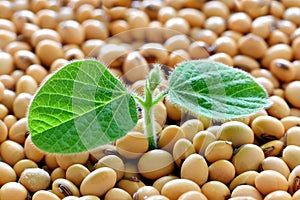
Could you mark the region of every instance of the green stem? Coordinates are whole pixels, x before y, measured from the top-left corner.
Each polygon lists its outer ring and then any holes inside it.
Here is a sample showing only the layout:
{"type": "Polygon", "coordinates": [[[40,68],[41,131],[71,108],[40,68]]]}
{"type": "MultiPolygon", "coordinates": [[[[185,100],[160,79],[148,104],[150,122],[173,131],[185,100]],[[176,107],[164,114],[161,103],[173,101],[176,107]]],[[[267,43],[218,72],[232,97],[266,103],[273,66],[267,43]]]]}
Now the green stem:
{"type": "Polygon", "coordinates": [[[144,108],[146,107],[145,102],[143,99],[136,95],[133,96],[135,99],[140,105],[141,106],[144,108]]]}
{"type": "MultiPolygon", "coordinates": [[[[151,98],[153,98],[153,95],[151,91],[148,87],[145,87],[145,98],[143,99],[138,96],[133,96],[143,109],[144,128],[145,134],[148,139],[149,146],[149,150],[156,149],[157,147],[156,136],[156,132],[154,124],[155,124],[153,112],[153,107],[157,102],[151,98]]],[[[158,98],[161,99],[162,97],[158,98]]],[[[164,96],[166,95],[161,95],[164,96]]]]}
{"type": "Polygon", "coordinates": [[[168,94],[169,90],[166,90],[164,91],[155,97],[153,101],[152,102],[153,105],[157,104],[159,102],[168,94]]]}
{"type": "Polygon", "coordinates": [[[145,134],[148,139],[149,146],[149,150],[156,149],[157,147],[157,141],[153,111],[153,106],[163,99],[168,92],[168,90],[165,91],[161,93],[154,98],[153,95],[154,90],[158,87],[162,79],[161,77],[160,66],[156,65],[157,66],[153,69],[152,69],[146,81],[144,89],[144,99],[141,98],[137,96],[134,96],[135,98],[143,108],[144,130],[145,134]]]}
{"type": "Polygon", "coordinates": [[[149,144],[149,150],[158,148],[157,147],[156,140],[156,134],[154,126],[153,106],[153,99],[151,90],[147,87],[145,87],[145,97],[143,113],[144,123],[144,127],[145,135],[147,136],[149,144]]]}
{"type": "Polygon", "coordinates": [[[156,133],[154,125],[154,119],[152,109],[153,109],[152,106],[148,108],[144,108],[143,112],[144,120],[144,125],[145,135],[147,136],[149,144],[149,150],[152,150],[157,148],[156,135],[156,133]]]}

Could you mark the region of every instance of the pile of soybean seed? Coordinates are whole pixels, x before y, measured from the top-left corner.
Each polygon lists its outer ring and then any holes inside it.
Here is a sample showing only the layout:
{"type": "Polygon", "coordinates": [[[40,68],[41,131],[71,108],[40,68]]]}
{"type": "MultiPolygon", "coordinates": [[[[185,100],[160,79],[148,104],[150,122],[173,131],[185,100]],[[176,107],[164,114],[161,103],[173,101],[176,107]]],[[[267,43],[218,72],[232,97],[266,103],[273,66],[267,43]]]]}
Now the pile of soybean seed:
{"type": "Polygon", "coordinates": [[[73,200],[77,199],[96,200],[218,200],[224,199],[241,200],[300,200],[300,137],[300,0],[158,0],[0,0],[0,200],[73,200]],[[148,140],[143,134],[143,118],[139,119],[137,127],[115,143],[102,146],[90,152],[68,155],[55,155],[42,152],[34,146],[27,130],[26,112],[31,99],[40,85],[47,76],[72,60],[88,57],[100,60],[108,65],[113,73],[129,85],[133,91],[142,93],[145,78],[151,67],[151,63],[162,63],[170,71],[180,62],[192,59],[207,59],[220,62],[249,72],[265,88],[273,102],[272,106],[249,117],[216,123],[211,119],[204,117],[193,117],[174,106],[167,97],[155,106],[154,111],[159,149],[148,151],[148,140]]]}

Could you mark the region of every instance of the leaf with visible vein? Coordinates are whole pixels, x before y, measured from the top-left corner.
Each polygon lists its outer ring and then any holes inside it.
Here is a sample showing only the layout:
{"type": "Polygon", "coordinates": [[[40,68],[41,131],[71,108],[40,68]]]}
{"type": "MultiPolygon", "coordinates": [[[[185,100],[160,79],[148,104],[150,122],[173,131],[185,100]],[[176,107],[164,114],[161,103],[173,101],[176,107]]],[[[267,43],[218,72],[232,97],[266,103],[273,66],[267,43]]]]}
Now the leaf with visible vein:
{"type": "Polygon", "coordinates": [[[41,149],[48,152],[61,153],[69,153],[86,151],[113,141],[123,136],[137,124],[137,116],[136,105],[134,100],[130,93],[117,78],[112,75],[105,66],[95,60],[81,60],[72,62],[59,70],[44,83],[34,97],[31,103],[28,114],[28,127],[34,144],[41,149]]]}
{"type": "Polygon", "coordinates": [[[176,67],[169,80],[169,95],[172,102],[197,115],[203,115],[210,118],[217,119],[228,119],[242,117],[250,115],[271,105],[266,92],[250,75],[243,71],[225,65],[220,63],[204,60],[183,62],[176,67]]]}

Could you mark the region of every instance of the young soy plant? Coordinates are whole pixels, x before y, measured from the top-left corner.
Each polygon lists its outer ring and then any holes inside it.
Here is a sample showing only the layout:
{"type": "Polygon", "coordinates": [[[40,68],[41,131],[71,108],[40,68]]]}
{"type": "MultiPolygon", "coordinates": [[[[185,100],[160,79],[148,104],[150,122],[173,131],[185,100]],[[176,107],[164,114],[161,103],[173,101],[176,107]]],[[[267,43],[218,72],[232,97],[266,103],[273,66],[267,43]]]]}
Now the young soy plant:
{"type": "Polygon", "coordinates": [[[157,148],[156,134],[154,126],[153,106],[162,100],[168,94],[170,100],[179,107],[193,114],[221,120],[242,117],[252,114],[270,105],[266,91],[246,72],[219,63],[206,60],[196,60],[183,62],[177,65],[168,80],[168,87],[163,91],[157,94],[158,89],[163,79],[160,65],[156,64],[147,77],[143,97],[136,95],[124,86],[120,80],[111,74],[107,67],[96,60],[87,59],[70,62],[47,79],[37,92],[32,100],[28,113],[28,127],[34,144],[43,151],[54,153],[71,153],[87,151],[97,147],[117,140],[134,128],[138,120],[136,102],[143,108],[144,129],[149,141],[149,149],[157,148]]]}

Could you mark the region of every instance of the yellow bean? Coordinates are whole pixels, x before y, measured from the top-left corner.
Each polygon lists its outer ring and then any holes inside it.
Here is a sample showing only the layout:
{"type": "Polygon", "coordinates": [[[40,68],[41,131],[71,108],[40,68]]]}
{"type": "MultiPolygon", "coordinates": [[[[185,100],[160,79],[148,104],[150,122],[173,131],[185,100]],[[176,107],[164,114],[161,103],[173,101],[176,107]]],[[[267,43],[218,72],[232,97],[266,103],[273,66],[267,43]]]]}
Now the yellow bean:
{"type": "Polygon", "coordinates": [[[204,158],[204,157],[198,154],[191,154],[186,158],[182,164],[181,168],[180,175],[182,179],[187,179],[191,180],[201,186],[202,185],[208,180],[209,171],[207,163],[204,158]]]}
{"type": "Polygon", "coordinates": [[[0,171],[2,175],[0,181],[0,186],[2,186],[7,183],[10,182],[15,182],[17,180],[17,176],[15,172],[12,167],[5,162],[0,161],[0,171]]]}
{"type": "Polygon", "coordinates": [[[159,149],[155,149],[147,152],[141,156],[138,162],[138,169],[142,176],[143,176],[149,179],[156,179],[169,174],[174,170],[174,161],[172,155],[168,152],[164,150],[159,149]]]}
{"type": "Polygon", "coordinates": [[[179,198],[180,196],[186,192],[191,191],[201,191],[199,186],[194,182],[190,180],[184,179],[176,179],[168,182],[164,185],[161,191],[161,194],[167,197],[171,200],[175,200],[179,198]]]}
{"type": "Polygon", "coordinates": [[[125,135],[125,136],[121,138],[116,141],[116,149],[118,153],[126,158],[131,159],[137,158],[139,157],[148,150],[148,142],[147,137],[143,134],[139,132],[130,132],[125,135]],[[135,144],[136,145],[131,145],[131,144],[135,144]]]}

